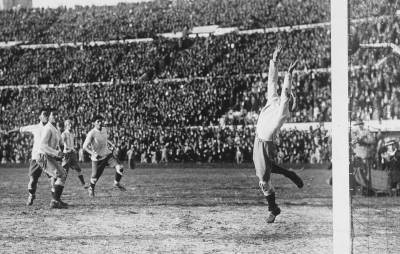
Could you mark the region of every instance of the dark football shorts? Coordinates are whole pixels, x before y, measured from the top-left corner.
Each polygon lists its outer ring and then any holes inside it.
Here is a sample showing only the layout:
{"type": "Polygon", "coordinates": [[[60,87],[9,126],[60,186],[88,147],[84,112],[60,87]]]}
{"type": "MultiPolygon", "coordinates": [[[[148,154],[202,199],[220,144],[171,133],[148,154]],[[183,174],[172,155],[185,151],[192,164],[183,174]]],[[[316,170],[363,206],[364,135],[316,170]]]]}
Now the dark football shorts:
{"type": "Polygon", "coordinates": [[[106,166],[108,166],[114,168],[118,165],[121,165],[120,161],[111,153],[107,155],[107,157],[101,160],[97,161],[92,161],[92,173],[91,178],[95,178],[98,179],[102,174],[106,166]]]}
{"type": "Polygon", "coordinates": [[[62,160],[62,166],[66,171],[68,173],[70,168],[71,169],[76,170],[78,173],[81,172],[81,169],[79,165],[76,152],[72,151],[71,152],[65,153],[62,160]]]}

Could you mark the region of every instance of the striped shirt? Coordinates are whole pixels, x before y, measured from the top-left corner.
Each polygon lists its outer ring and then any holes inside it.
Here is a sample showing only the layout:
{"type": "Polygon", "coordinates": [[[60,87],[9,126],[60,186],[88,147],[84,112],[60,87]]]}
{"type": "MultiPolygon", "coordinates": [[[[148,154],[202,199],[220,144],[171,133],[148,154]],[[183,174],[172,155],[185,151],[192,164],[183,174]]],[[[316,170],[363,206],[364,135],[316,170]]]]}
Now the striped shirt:
{"type": "Polygon", "coordinates": [[[64,145],[64,151],[62,152],[66,153],[70,152],[74,150],[74,141],[75,137],[74,134],[67,130],[65,130],[61,135],[62,140],[64,145]]]}
{"type": "Polygon", "coordinates": [[[20,132],[23,133],[29,133],[33,134],[34,138],[34,141],[32,149],[32,160],[38,160],[39,158],[39,151],[41,139],[41,134],[44,126],[42,122],[41,123],[34,125],[24,126],[20,128],[20,132]]]}

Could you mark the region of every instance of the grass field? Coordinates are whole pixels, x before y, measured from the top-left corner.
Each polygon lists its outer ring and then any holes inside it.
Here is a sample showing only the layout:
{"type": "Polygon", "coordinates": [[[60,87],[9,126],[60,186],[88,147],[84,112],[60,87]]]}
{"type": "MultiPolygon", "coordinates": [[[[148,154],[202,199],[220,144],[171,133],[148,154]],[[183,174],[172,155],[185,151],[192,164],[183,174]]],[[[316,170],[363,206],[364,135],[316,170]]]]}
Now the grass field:
{"type": "MultiPolygon", "coordinates": [[[[135,170],[126,170],[122,182],[128,190],[124,193],[113,189],[114,171],[108,167],[96,187],[96,197],[89,197],[87,191],[80,187],[76,172],[70,172],[62,199],[69,204],[69,209],[55,210],[48,209],[51,198],[47,176],[42,176],[38,185],[37,198],[31,207],[26,206],[27,192],[27,168],[0,168],[0,253],[208,253],[332,253],[332,190],[325,180],[331,175],[330,171],[319,169],[294,170],[303,178],[305,185],[303,189],[298,189],[290,180],[278,175],[273,175],[272,179],[277,195],[277,202],[283,211],[274,224],[266,224],[267,209],[266,202],[258,186],[258,180],[254,174],[252,165],[218,168],[208,165],[172,168],[167,165],[153,168],[140,167],[135,170]]],[[[87,182],[90,175],[90,169],[84,166],[83,171],[87,182]]]]}

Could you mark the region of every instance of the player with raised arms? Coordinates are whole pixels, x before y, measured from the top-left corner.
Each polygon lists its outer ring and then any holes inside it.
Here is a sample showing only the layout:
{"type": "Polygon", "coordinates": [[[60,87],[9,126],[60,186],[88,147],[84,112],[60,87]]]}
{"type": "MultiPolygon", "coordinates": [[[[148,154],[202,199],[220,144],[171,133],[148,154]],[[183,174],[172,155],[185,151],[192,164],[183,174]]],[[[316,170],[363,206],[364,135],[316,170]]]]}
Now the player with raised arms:
{"type": "Polygon", "coordinates": [[[91,156],[92,164],[92,171],[89,190],[89,196],[95,196],[95,186],[104,171],[106,166],[114,167],[116,171],[114,183],[114,187],[122,191],[126,190],[120,183],[123,173],[123,165],[119,161],[108,148],[108,144],[115,146],[110,142],[108,141],[108,137],[107,128],[103,127],[103,123],[104,117],[97,115],[92,118],[92,123],[94,124],[94,128],[87,134],[83,147],[91,156]]]}
{"type": "Polygon", "coordinates": [[[290,116],[290,111],[296,110],[297,105],[295,96],[292,90],[291,80],[293,71],[299,60],[297,60],[291,64],[285,76],[280,97],[277,92],[278,80],[278,62],[283,48],[282,44],[278,44],[273,54],[272,60],[270,60],[268,82],[268,101],[261,111],[257,123],[256,134],[253,151],[253,161],[255,166],[256,174],[259,179],[259,185],[263,193],[267,200],[268,204],[269,215],[267,219],[267,223],[273,223],[281,211],[275,200],[275,190],[271,183],[271,173],[281,174],[290,179],[296,184],[298,188],[302,188],[304,184],[300,177],[294,172],[283,168],[276,165],[274,161],[276,152],[274,142],[281,127],[290,116]]]}

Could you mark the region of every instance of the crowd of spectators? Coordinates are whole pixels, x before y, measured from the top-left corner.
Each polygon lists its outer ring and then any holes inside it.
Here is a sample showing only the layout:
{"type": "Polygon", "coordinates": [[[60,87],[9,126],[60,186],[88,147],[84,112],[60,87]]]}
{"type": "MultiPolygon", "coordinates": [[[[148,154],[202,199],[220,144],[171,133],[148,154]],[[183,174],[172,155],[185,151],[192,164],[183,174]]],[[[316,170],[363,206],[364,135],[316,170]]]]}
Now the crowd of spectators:
{"type": "MultiPolygon", "coordinates": [[[[296,57],[300,57],[299,72],[294,79],[298,89],[300,111],[293,116],[293,122],[326,121],[330,119],[329,105],[330,81],[329,73],[309,70],[329,67],[330,59],[329,30],[322,27],[273,33],[240,34],[234,33],[218,36],[196,37],[192,47],[188,50],[177,52],[158,74],[157,81],[133,82],[149,71],[158,60],[171,52],[178,41],[157,37],[157,33],[182,31],[183,27],[193,28],[197,26],[216,25],[223,27],[237,27],[242,30],[320,23],[329,21],[329,1],[292,1],[286,0],[265,2],[260,0],[202,1],[157,1],[109,6],[101,6],[49,9],[17,9],[0,12],[0,41],[23,41],[30,44],[73,42],[84,42],[82,46],[66,46],[49,48],[38,45],[31,48],[12,47],[0,50],[0,85],[15,86],[19,89],[1,89],[1,115],[0,130],[37,123],[36,109],[45,105],[57,107],[64,119],[68,116],[75,121],[74,131],[77,137],[79,150],[86,134],[91,128],[90,118],[95,114],[104,114],[111,138],[118,147],[116,153],[124,160],[127,148],[134,147],[138,161],[146,162],[167,161],[251,161],[252,144],[254,137],[253,127],[259,111],[266,102],[266,79],[265,74],[268,70],[268,60],[277,41],[285,41],[290,45],[281,63],[281,69],[285,70],[296,57]],[[89,45],[85,42],[135,38],[153,38],[152,42],[89,45]],[[22,88],[23,85],[55,84],[56,88],[43,89],[38,87],[22,88]],[[87,83],[83,86],[58,88],[58,84],[87,83]],[[304,15],[297,15],[299,8],[304,15]]],[[[325,146],[321,143],[315,143],[311,137],[305,145],[306,135],[314,136],[315,132],[294,131],[282,133],[280,153],[284,154],[280,162],[313,161],[306,152],[325,146]],[[291,145],[286,141],[292,138],[299,141],[291,145]]],[[[1,161],[11,160],[15,162],[27,161],[32,140],[29,136],[17,135],[13,136],[2,136],[1,161]]]]}
{"type": "Polygon", "coordinates": [[[371,0],[367,1],[359,0],[354,0],[349,2],[349,14],[351,19],[363,19],[367,18],[374,19],[378,17],[392,15],[396,14],[397,8],[397,0],[371,0]]]}
{"type": "MultiPolygon", "coordinates": [[[[29,113],[30,108],[47,104],[61,107],[66,109],[65,114],[72,115],[76,112],[80,113],[80,107],[84,114],[84,119],[90,118],[91,114],[102,112],[113,111],[110,120],[116,121],[117,114],[126,121],[121,124],[132,121],[137,124],[143,124],[167,126],[179,125],[188,126],[254,124],[254,117],[266,103],[267,93],[267,79],[260,76],[250,75],[246,76],[238,76],[197,79],[163,82],[150,81],[131,84],[114,84],[110,85],[92,84],[77,87],[41,89],[37,88],[11,89],[3,89],[1,94],[2,106],[6,108],[11,107],[10,115],[5,115],[3,122],[10,126],[11,120],[26,120],[24,114],[29,113]],[[232,112],[235,112],[235,117],[230,117],[232,112]],[[12,114],[18,115],[16,119],[12,114]],[[20,109],[14,109],[18,105],[20,109]]],[[[292,76],[298,98],[298,110],[291,118],[290,122],[321,122],[330,121],[331,116],[330,107],[330,74],[325,72],[308,74],[299,73],[292,76]]],[[[283,77],[278,77],[279,84],[283,83],[283,77]]],[[[16,122],[16,124],[23,125],[27,122],[16,122]]]]}
{"type": "MultiPolygon", "coordinates": [[[[132,147],[134,151],[134,157],[137,163],[211,163],[215,162],[230,163],[247,163],[252,162],[252,153],[254,138],[254,126],[211,127],[161,128],[157,127],[135,128],[130,135],[123,135],[126,129],[114,127],[107,123],[113,134],[113,140],[117,148],[112,152],[122,161],[127,161],[127,151],[132,147]]],[[[281,131],[278,138],[277,163],[329,163],[331,158],[330,145],[325,137],[325,132],[322,127],[315,130],[302,131],[295,129],[281,131]]],[[[2,143],[0,150],[0,163],[27,163],[30,157],[30,149],[32,145],[32,139],[28,136],[18,135],[10,137],[1,137],[2,143]]],[[[80,153],[80,162],[90,161],[89,156],[82,148],[82,142],[76,144],[75,149],[80,153]]],[[[88,124],[81,129],[88,129],[93,128],[88,124]]],[[[81,127],[75,127],[78,131],[81,127]]]]}
{"type": "MultiPolygon", "coordinates": [[[[400,119],[400,90],[398,86],[400,79],[400,58],[388,48],[382,47],[377,49],[369,48],[360,48],[351,56],[350,61],[352,67],[350,70],[350,95],[352,99],[350,102],[351,106],[351,120],[357,120],[361,119],[368,120],[400,119]]],[[[361,43],[369,44],[387,42],[398,44],[399,18],[391,19],[390,25],[381,25],[386,28],[382,30],[379,29],[380,24],[376,24],[365,31],[360,30],[360,34],[369,34],[366,37],[358,35],[361,43]]]]}
{"type": "MultiPolygon", "coordinates": [[[[144,163],[177,162],[195,162],[200,163],[209,162],[233,162],[240,163],[247,162],[252,162],[252,152],[254,140],[254,126],[232,126],[230,127],[200,127],[170,130],[162,131],[150,130],[148,137],[153,137],[148,141],[142,139],[138,142],[133,141],[133,146],[136,153],[135,159],[139,162],[144,163]]],[[[329,145],[324,137],[323,127],[316,130],[311,129],[303,132],[296,129],[280,132],[278,139],[278,151],[277,155],[278,163],[329,163],[331,156],[331,152],[329,149],[329,145]]],[[[115,154],[121,159],[126,159],[126,149],[124,145],[119,147],[115,154]]]]}
{"type": "Polygon", "coordinates": [[[0,20],[0,41],[23,41],[35,44],[48,43],[102,41],[139,38],[150,38],[159,33],[182,31],[186,25],[190,28],[198,26],[217,25],[224,27],[237,27],[242,30],[320,23],[330,21],[330,2],[326,0],[312,0],[302,1],[280,0],[267,1],[259,0],[201,0],[197,1],[187,0],[175,0],[169,1],[155,0],[136,3],[123,3],[113,6],[78,6],[70,8],[61,7],[57,9],[17,9],[5,11],[1,11],[0,20]]]}
{"type": "MultiPolygon", "coordinates": [[[[181,136],[181,132],[195,132],[202,129],[200,126],[218,126],[220,135],[226,135],[227,126],[243,126],[245,130],[255,125],[254,119],[249,119],[247,115],[255,116],[265,103],[265,80],[256,81],[253,77],[249,76],[231,86],[233,77],[226,79],[222,78],[196,79],[189,81],[160,83],[152,82],[147,82],[135,84],[101,85],[90,84],[83,86],[63,88],[48,88],[44,89],[35,87],[20,89],[1,89],[1,112],[0,129],[9,130],[17,126],[33,124],[38,123],[36,110],[44,105],[56,107],[60,110],[60,115],[64,118],[72,118],[75,123],[74,130],[79,144],[83,143],[86,133],[92,128],[90,120],[94,114],[103,114],[107,120],[111,140],[120,145],[124,144],[128,147],[133,144],[137,144],[137,150],[148,148],[153,141],[158,140],[157,135],[168,136],[170,132],[177,136],[181,136]],[[241,118],[222,120],[228,111],[240,109],[243,114],[241,118]]],[[[31,139],[26,136],[19,135],[11,137],[2,136],[2,144],[9,145],[7,150],[11,157],[15,159],[16,154],[20,154],[21,159],[26,157],[31,145],[31,139]]],[[[306,80],[302,86],[306,92],[309,88],[308,97],[318,102],[317,95],[325,94],[318,85],[315,92],[311,92],[314,85],[310,80],[306,80]],[[315,94],[314,99],[310,94],[315,94]]],[[[246,136],[241,143],[241,150],[247,151],[254,137],[252,133],[246,131],[246,136]]],[[[196,138],[192,141],[186,140],[193,136],[188,134],[188,138],[180,138],[179,144],[187,141],[192,144],[199,142],[196,138]]],[[[157,142],[152,146],[157,146],[158,152],[165,143],[157,142]]],[[[224,148],[228,144],[221,140],[221,144],[224,148]]],[[[235,144],[229,144],[229,148],[236,148],[235,144]]],[[[243,151],[244,159],[249,157],[243,151]]],[[[218,161],[225,161],[223,155],[218,161]]],[[[237,133],[233,133],[231,138],[235,138],[237,133]]],[[[304,122],[305,118],[297,119],[304,122]]],[[[329,91],[327,86],[324,91],[329,91]]]]}
{"type": "MultiPolygon", "coordinates": [[[[101,82],[108,82],[112,80],[130,81],[135,80],[148,71],[158,59],[172,51],[173,47],[177,41],[160,38],[152,42],[126,43],[109,45],[49,48],[22,48],[14,47],[7,49],[0,49],[0,85],[20,85],[101,82]]],[[[268,61],[275,45],[280,41],[288,42],[288,47],[281,63],[281,69],[285,70],[296,57],[301,59],[297,69],[304,70],[327,68],[330,64],[330,51],[328,30],[324,28],[313,28],[315,29],[295,30],[290,32],[241,34],[233,33],[221,36],[197,37],[191,48],[184,51],[179,51],[164,71],[159,74],[159,78],[165,79],[178,78],[212,77],[230,75],[260,74],[268,72],[268,61]]]]}
{"type": "MultiPolygon", "coordinates": [[[[154,1],[146,3],[125,4],[109,7],[88,7],[3,11],[0,20],[1,40],[22,40],[34,43],[57,42],[69,42],[154,37],[152,42],[73,46],[52,48],[39,47],[27,49],[15,47],[0,50],[0,85],[12,85],[19,89],[1,89],[1,111],[0,130],[37,123],[37,109],[43,106],[58,107],[63,120],[68,117],[75,121],[74,132],[77,137],[77,150],[80,150],[86,134],[92,127],[90,120],[94,114],[105,115],[111,140],[117,145],[116,154],[125,161],[127,150],[134,147],[136,161],[144,163],[173,162],[251,162],[255,125],[259,110],[266,104],[268,60],[277,41],[287,41],[288,47],[281,63],[281,70],[285,70],[291,61],[300,56],[301,60],[293,82],[299,101],[299,110],[291,116],[290,122],[320,122],[331,121],[331,78],[329,72],[317,70],[330,66],[329,28],[317,27],[309,29],[263,33],[244,34],[232,33],[220,36],[196,37],[190,49],[176,53],[170,63],[165,65],[154,81],[135,82],[176,45],[177,41],[156,37],[156,33],[182,30],[183,26],[193,26],[217,24],[226,27],[236,26],[245,29],[317,23],[329,21],[329,1],[273,1],[266,4],[259,0],[239,1],[154,1]],[[56,88],[21,87],[32,84],[55,84],[56,88]],[[83,86],[56,87],[61,83],[87,83],[83,86]],[[300,8],[313,15],[291,15],[300,8]]],[[[398,60],[390,57],[384,59],[388,52],[384,50],[374,51],[361,49],[350,60],[355,67],[350,72],[351,120],[377,120],[399,118],[398,60]]],[[[278,143],[278,163],[324,163],[330,160],[330,145],[324,137],[326,130],[322,127],[315,130],[300,131],[296,129],[279,132],[278,143]]],[[[398,20],[396,16],[392,21],[365,23],[358,23],[358,35],[362,43],[397,42],[398,20]]],[[[1,137],[0,162],[25,162],[29,159],[32,142],[31,137],[22,135],[6,136],[1,137]]],[[[380,8],[376,15],[393,15],[390,9],[380,8]]],[[[354,18],[364,17],[360,11],[354,18]]]]}
{"type": "Polygon", "coordinates": [[[350,79],[350,94],[351,98],[350,103],[351,117],[352,121],[361,119],[368,120],[383,120],[400,119],[400,90],[398,86],[400,81],[399,70],[399,60],[395,58],[387,59],[387,62],[378,67],[374,65],[365,66],[359,69],[355,69],[351,70],[350,79]]]}
{"type": "Polygon", "coordinates": [[[385,0],[384,2],[377,0],[372,1],[356,1],[350,4],[350,15],[352,19],[367,18],[353,22],[351,26],[351,35],[350,46],[354,48],[353,53],[350,58],[350,74],[349,79],[350,87],[350,117],[352,121],[367,120],[375,120],[400,119],[400,91],[398,85],[400,81],[400,61],[397,54],[393,53],[391,49],[386,47],[378,47],[372,48],[358,47],[362,44],[371,44],[392,43],[399,46],[400,20],[398,14],[397,0],[385,0]]]}

